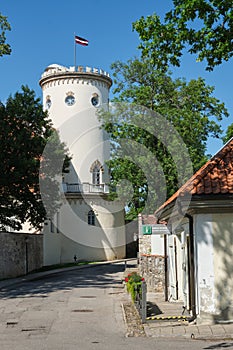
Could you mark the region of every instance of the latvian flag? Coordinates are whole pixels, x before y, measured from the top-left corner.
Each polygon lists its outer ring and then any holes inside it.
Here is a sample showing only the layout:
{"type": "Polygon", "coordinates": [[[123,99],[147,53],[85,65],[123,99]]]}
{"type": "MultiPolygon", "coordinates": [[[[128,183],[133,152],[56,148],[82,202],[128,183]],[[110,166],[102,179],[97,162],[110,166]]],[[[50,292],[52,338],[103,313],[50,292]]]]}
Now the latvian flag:
{"type": "Polygon", "coordinates": [[[78,44],[85,46],[88,46],[89,41],[85,39],[78,36],[75,36],[75,43],[78,44]]]}

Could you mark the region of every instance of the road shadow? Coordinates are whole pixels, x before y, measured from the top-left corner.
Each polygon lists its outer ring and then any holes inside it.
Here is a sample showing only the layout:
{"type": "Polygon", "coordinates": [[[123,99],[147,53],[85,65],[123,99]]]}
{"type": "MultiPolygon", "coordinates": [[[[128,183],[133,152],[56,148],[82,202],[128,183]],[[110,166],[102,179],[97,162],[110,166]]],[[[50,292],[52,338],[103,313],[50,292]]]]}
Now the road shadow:
{"type": "Polygon", "coordinates": [[[162,310],[160,309],[158,305],[149,301],[147,301],[147,316],[152,317],[150,316],[155,316],[163,314],[162,310]]]}
{"type": "Polygon", "coordinates": [[[60,290],[71,290],[76,287],[81,288],[95,287],[102,288],[107,288],[111,286],[113,288],[118,288],[122,286],[122,282],[118,277],[114,276],[118,273],[123,273],[125,269],[124,263],[110,263],[110,264],[87,267],[81,269],[67,270],[43,276],[37,276],[35,273],[35,277],[31,276],[30,280],[24,280],[23,282],[19,282],[13,285],[2,287],[0,291],[0,298],[5,299],[21,297],[44,297],[49,293],[60,290]]]}
{"type": "Polygon", "coordinates": [[[229,348],[233,347],[233,343],[232,342],[230,343],[222,342],[224,343],[214,344],[209,346],[202,349],[216,349],[229,348]]]}

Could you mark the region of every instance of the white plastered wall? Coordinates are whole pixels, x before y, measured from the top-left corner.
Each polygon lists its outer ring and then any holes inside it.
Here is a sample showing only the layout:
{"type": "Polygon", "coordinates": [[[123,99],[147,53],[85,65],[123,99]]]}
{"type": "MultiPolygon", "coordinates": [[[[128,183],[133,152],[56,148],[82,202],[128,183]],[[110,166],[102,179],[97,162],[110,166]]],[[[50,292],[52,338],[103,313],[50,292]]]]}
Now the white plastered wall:
{"type": "Polygon", "coordinates": [[[162,235],[158,235],[152,234],[151,237],[151,254],[158,255],[164,255],[164,236],[162,235]]]}
{"type": "Polygon", "coordinates": [[[233,249],[233,230],[232,213],[226,213],[220,214],[214,213],[212,214],[199,214],[195,216],[195,227],[197,247],[197,275],[198,297],[198,303],[200,316],[204,315],[208,315],[213,318],[230,319],[233,315],[233,306],[232,302],[233,298],[233,269],[232,265],[233,249]]]}
{"type": "Polygon", "coordinates": [[[213,301],[215,300],[214,285],[214,256],[213,237],[213,233],[212,214],[195,214],[194,217],[194,229],[196,241],[196,277],[198,309],[198,314],[204,313],[211,314],[215,314],[215,307],[213,301]]]}
{"type": "Polygon", "coordinates": [[[59,228],[60,234],[50,233],[47,228],[44,234],[46,243],[45,248],[46,252],[45,257],[45,261],[46,265],[63,262],[71,262],[75,253],[78,259],[89,261],[121,259],[125,257],[125,235],[124,214],[122,205],[119,203],[106,202],[102,199],[90,198],[88,199],[72,200],[63,204],[59,212],[60,223],[59,228]],[[88,212],[92,209],[96,216],[96,226],[88,225],[88,212]]]}
{"type": "Polygon", "coordinates": [[[233,213],[225,213],[223,214],[213,214],[212,219],[214,251],[214,263],[215,285],[215,311],[217,315],[221,316],[222,319],[233,319],[233,213]]]}

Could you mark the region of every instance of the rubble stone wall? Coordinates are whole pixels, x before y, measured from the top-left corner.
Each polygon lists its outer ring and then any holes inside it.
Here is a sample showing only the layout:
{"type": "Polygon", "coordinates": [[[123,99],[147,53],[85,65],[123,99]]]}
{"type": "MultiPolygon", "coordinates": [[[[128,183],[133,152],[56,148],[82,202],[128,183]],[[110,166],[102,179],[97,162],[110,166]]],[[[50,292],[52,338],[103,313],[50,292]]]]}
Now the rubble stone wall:
{"type": "Polygon", "coordinates": [[[139,253],[142,254],[150,254],[151,252],[151,235],[139,235],[139,253]]]}
{"type": "Polygon", "coordinates": [[[164,292],[165,284],[165,267],[164,256],[157,255],[141,254],[139,257],[139,271],[141,276],[144,277],[147,285],[147,291],[150,292],[164,292]]]}
{"type": "Polygon", "coordinates": [[[24,275],[31,271],[38,269],[43,266],[43,235],[41,234],[14,233],[9,232],[0,232],[0,279],[11,278],[24,275]]]}

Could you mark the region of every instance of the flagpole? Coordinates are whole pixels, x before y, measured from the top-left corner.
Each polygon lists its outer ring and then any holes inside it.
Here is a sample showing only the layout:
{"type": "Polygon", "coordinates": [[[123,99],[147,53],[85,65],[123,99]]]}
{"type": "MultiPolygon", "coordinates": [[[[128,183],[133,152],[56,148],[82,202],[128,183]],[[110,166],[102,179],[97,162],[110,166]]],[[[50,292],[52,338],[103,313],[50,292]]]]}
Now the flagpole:
{"type": "Polygon", "coordinates": [[[88,46],[89,41],[88,40],[81,37],[75,35],[75,32],[74,35],[74,67],[76,72],[76,66],[77,68],[76,63],[76,44],[79,44],[83,46],[88,46]]]}
{"type": "Polygon", "coordinates": [[[74,62],[75,72],[76,70],[76,46],[75,35],[75,31],[74,34],[74,62]]]}

